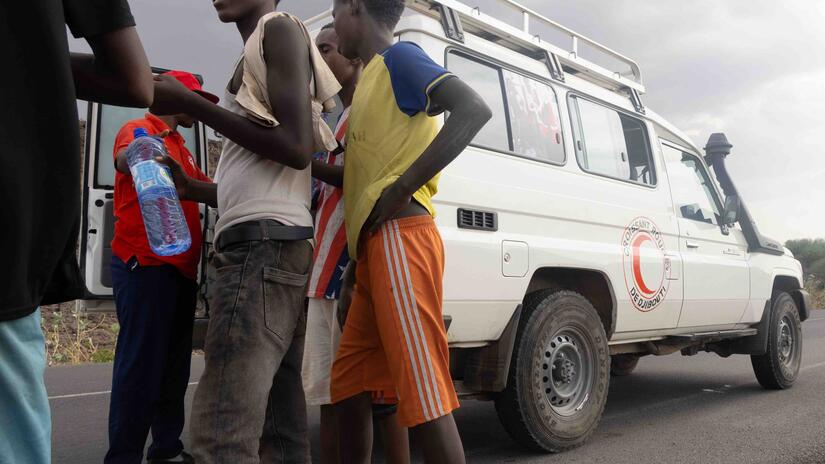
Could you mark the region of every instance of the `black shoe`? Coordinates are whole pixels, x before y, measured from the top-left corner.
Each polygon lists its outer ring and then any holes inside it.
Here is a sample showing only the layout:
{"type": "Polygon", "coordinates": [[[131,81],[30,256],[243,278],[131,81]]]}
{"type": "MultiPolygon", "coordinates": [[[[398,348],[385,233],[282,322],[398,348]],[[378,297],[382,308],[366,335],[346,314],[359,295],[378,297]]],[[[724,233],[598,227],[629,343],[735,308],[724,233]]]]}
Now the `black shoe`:
{"type": "Polygon", "coordinates": [[[194,460],[192,456],[184,451],[181,451],[181,453],[174,457],[170,458],[163,458],[149,459],[146,461],[150,464],[180,463],[185,464],[194,464],[194,460]]]}

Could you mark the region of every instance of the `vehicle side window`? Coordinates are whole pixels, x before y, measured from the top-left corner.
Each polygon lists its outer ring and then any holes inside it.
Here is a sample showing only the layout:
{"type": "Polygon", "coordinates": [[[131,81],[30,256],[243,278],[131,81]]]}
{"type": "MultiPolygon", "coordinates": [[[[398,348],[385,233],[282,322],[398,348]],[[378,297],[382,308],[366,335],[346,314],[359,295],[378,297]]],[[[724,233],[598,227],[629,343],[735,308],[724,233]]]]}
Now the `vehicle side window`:
{"type": "Polygon", "coordinates": [[[662,144],[664,159],[674,204],[682,218],[718,225],[721,217],[721,206],[711,182],[710,177],[704,166],[696,155],[682,151],[669,145],[662,144]]]}
{"type": "Polygon", "coordinates": [[[565,157],[557,100],[552,88],[547,85],[519,74],[503,69],[503,74],[510,120],[513,146],[512,150],[516,153],[532,158],[555,163],[564,163],[565,157]]]}
{"type": "Polygon", "coordinates": [[[493,114],[492,119],[486,124],[473,141],[473,145],[479,146],[541,161],[562,164],[565,160],[565,155],[557,100],[554,90],[548,85],[537,80],[463,54],[451,51],[448,56],[448,69],[478,92],[490,107],[493,114]]]}
{"type": "Polygon", "coordinates": [[[573,122],[576,129],[576,156],[581,167],[586,171],[618,179],[655,186],[656,180],[645,127],[642,121],[607,107],[574,96],[572,99],[573,122]]]}
{"type": "Polygon", "coordinates": [[[500,69],[457,54],[449,54],[449,70],[461,79],[480,94],[492,111],[492,118],[481,130],[476,136],[472,143],[488,148],[509,151],[510,147],[501,82],[500,69]]]}
{"type": "MultiPolygon", "coordinates": [[[[100,105],[100,124],[97,143],[97,160],[94,187],[99,188],[113,188],[115,183],[115,175],[113,157],[114,140],[117,134],[125,123],[131,120],[144,118],[147,110],[106,105],[100,105]]],[[[195,159],[199,159],[197,137],[195,128],[186,128],[179,126],[177,130],[185,138],[185,144],[195,159]]]]}

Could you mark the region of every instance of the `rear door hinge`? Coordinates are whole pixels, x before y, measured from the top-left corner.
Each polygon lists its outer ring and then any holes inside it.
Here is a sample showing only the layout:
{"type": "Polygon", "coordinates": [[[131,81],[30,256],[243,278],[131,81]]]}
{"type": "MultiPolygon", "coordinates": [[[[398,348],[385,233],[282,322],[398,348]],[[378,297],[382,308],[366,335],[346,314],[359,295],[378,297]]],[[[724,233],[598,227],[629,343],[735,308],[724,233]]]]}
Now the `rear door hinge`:
{"type": "Polygon", "coordinates": [[[547,67],[550,72],[552,78],[557,81],[563,83],[565,82],[565,78],[563,69],[557,55],[554,54],[547,50],[544,50],[545,58],[545,63],[547,67]]]}
{"type": "Polygon", "coordinates": [[[457,12],[451,8],[445,6],[439,3],[434,7],[439,11],[441,22],[445,35],[450,39],[464,43],[464,33],[460,18],[457,12]]]}
{"type": "Polygon", "coordinates": [[[646,114],[646,111],[641,99],[639,92],[635,88],[629,87],[625,87],[627,92],[636,112],[640,114],[646,114]]]}

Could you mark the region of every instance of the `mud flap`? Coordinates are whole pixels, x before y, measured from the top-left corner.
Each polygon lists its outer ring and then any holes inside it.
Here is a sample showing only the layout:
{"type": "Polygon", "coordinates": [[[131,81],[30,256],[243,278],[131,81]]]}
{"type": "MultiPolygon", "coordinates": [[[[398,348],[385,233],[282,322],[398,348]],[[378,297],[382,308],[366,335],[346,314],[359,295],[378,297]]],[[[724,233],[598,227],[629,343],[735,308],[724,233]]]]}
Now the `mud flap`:
{"type": "Polygon", "coordinates": [[[510,365],[523,305],[519,304],[498,341],[469,353],[464,368],[464,385],[471,390],[482,392],[501,392],[506,388],[510,365]]]}
{"type": "Polygon", "coordinates": [[[764,355],[767,352],[768,340],[769,335],[772,309],[772,304],[771,300],[766,300],[765,307],[759,323],[755,327],[758,331],[756,335],[731,340],[720,345],[724,347],[725,351],[734,354],[764,355]]]}

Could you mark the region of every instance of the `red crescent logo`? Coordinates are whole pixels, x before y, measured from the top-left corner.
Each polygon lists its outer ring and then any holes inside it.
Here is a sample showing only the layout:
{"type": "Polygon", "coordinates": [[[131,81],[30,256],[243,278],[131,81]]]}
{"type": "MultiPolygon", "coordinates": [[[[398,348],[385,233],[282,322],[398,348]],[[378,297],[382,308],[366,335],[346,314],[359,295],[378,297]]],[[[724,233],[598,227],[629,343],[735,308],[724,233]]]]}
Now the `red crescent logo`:
{"type": "Polygon", "coordinates": [[[632,241],[632,268],[635,282],[642,293],[649,295],[653,295],[656,291],[649,288],[645,282],[641,271],[640,248],[641,244],[647,241],[652,241],[649,235],[645,234],[640,234],[632,241]]]}
{"type": "MultiPolygon", "coordinates": [[[[666,299],[670,281],[667,277],[669,262],[666,257],[665,239],[661,231],[651,219],[641,216],[633,219],[623,231],[621,240],[622,262],[625,283],[630,301],[636,309],[642,312],[648,312],[654,310],[666,299]],[[661,281],[655,281],[652,289],[643,274],[641,253],[643,245],[645,250],[645,271],[655,272],[657,265],[661,262],[661,281]]],[[[648,274],[647,279],[656,279],[652,274],[648,274]]]]}

